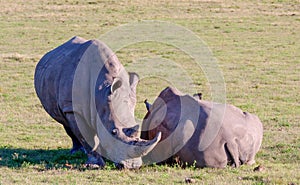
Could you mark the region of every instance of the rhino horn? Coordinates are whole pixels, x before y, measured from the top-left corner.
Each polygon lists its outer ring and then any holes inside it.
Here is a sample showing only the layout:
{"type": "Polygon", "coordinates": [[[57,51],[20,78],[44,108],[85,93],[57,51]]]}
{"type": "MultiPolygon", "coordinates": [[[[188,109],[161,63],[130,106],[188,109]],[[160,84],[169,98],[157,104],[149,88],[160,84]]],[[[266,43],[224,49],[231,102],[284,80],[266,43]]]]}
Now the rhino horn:
{"type": "Polygon", "coordinates": [[[161,132],[159,132],[154,139],[150,140],[145,140],[141,139],[133,144],[134,146],[130,156],[134,158],[137,157],[141,157],[147,155],[158,143],[161,139],[161,132]]]}

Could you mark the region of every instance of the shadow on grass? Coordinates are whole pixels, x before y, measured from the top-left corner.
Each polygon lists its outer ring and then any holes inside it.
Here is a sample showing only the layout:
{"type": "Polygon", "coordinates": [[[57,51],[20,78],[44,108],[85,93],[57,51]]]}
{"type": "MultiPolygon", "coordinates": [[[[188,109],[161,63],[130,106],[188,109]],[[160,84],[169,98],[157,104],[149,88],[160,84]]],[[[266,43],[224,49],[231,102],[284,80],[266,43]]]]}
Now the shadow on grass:
{"type": "Polygon", "coordinates": [[[41,170],[53,169],[62,168],[79,168],[84,164],[87,159],[86,155],[82,152],[78,152],[74,154],[70,154],[70,149],[45,150],[41,149],[33,150],[18,148],[0,147],[0,167],[17,168],[27,167],[30,166],[34,166],[41,170]]]}

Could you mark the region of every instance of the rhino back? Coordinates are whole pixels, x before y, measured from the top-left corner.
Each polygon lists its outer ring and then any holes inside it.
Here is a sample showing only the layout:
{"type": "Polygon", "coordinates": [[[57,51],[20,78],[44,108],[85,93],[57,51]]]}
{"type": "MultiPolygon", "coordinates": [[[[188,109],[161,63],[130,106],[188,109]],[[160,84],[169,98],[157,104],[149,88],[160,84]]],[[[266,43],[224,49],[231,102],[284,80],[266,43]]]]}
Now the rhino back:
{"type": "Polygon", "coordinates": [[[36,92],[43,106],[49,115],[57,121],[64,124],[66,121],[62,112],[63,109],[67,110],[72,111],[72,85],[75,71],[81,57],[85,51],[91,43],[90,41],[87,41],[79,37],[74,37],[62,45],[47,53],[39,62],[36,67],[34,78],[34,83],[36,92]]]}

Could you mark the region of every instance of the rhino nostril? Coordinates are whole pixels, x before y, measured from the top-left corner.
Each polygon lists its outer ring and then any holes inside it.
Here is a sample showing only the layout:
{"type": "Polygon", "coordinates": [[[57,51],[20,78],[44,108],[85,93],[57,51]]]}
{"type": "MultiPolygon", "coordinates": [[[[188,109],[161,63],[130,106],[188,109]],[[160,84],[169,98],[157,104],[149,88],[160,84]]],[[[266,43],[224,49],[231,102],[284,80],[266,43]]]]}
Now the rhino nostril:
{"type": "Polygon", "coordinates": [[[136,126],[129,128],[124,128],[123,131],[124,132],[126,136],[131,137],[135,137],[138,131],[139,127],[139,125],[136,125],[136,126]]]}

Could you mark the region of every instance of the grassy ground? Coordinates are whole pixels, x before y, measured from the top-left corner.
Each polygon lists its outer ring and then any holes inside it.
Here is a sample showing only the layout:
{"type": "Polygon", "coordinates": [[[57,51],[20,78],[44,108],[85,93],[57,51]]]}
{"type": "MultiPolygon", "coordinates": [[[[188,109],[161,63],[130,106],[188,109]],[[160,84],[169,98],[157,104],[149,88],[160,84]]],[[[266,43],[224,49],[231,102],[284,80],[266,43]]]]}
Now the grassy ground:
{"type": "MultiPolygon", "coordinates": [[[[161,0],[149,1],[140,1],[60,0],[56,1],[36,0],[0,0],[0,168],[0,184],[78,184],[181,184],[187,176],[193,179],[198,184],[299,184],[300,178],[299,154],[300,144],[299,134],[300,110],[300,33],[300,6],[299,1],[266,0],[262,1],[165,1],[161,0]],[[75,35],[91,39],[95,38],[117,26],[139,20],[159,20],[168,21],[183,26],[192,31],[207,43],[217,58],[226,83],[227,101],[247,111],[257,114],[264,124],[264,138],[261,150],[257,156],[257,164],[253,166],[244,166],[240,168],[212,169],[208,168],[202,169],[170,167],[166,166],[148,166],[132,171],[125,170],[121,171],[117,170],[110,164],[103,170],[87,170],[81,165],[86,158],[80,154],[71,156],[67,153],[72,143],[60,125],[56,123],[45,113],[35,94],[33,86],[33,76],[35,65],[43,54],[75,35]],[[259,164],[264,166],[263,172],[254,172],[253,168],[259,164]]],[[[124,48],[117,53],[124,66],[130,66],[131,61],[158,57],[167,59],[183,65],[190,70],[197,89],[204,94],[204,99],[210,99],[210,88],[204,75],[193,71],[192,60],[176,48],[157,43],[141,43],[124,48]]],[[[138,91],[137,117],[141,119],[146,112],[142,104],[144,98],[153,99],[168,82],[158,83],[157,79],[149,78],[141,81],[138,91]]],[[[167,74],[164,67],[161,74],[167,74]]]]}

